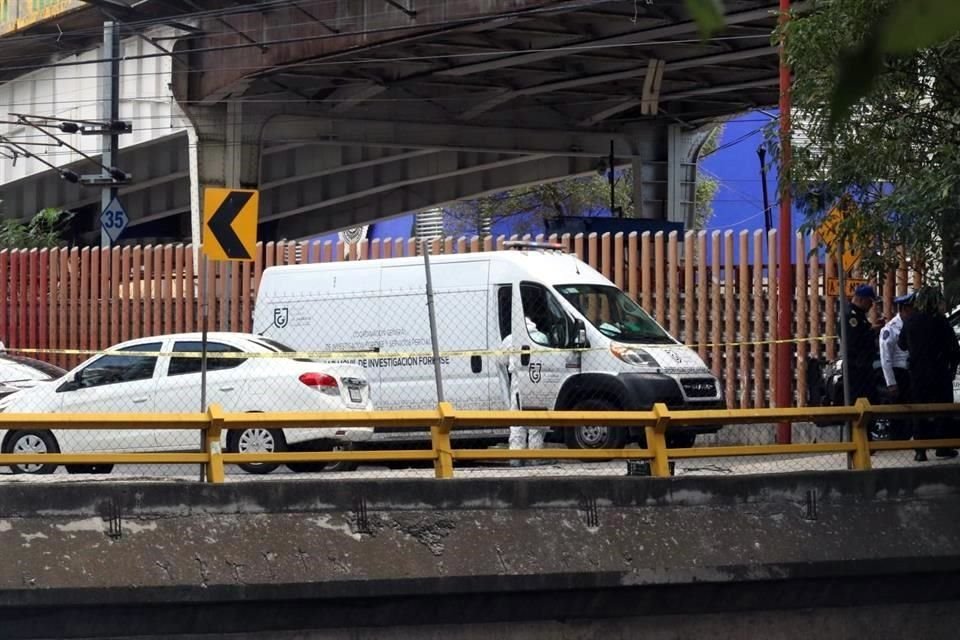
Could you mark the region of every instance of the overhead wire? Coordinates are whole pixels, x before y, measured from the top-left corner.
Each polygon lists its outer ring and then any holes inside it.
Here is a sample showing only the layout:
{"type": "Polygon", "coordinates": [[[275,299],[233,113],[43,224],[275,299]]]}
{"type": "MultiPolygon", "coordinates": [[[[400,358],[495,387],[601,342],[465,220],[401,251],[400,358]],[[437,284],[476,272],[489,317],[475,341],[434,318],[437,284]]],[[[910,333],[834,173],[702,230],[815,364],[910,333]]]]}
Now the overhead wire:
{"type": "MultiPolygon", "coordinates": [[[[434,62],[444,60],[492,56],[496,57],[544,51],[563,53],[613,48],[617,49],[679,44],[703,44],[703,39],[654,40],[634,43],[612,44],[576,44],[527,49],[499,50],[437,54],[426,56],[407,56],[388,58],[354,58],[335,60],[315,60],[296,65],[297,69],[372,63],[434,62]]],[[[526,16],[541,12],[556,13],[557,7],[546,7],[539,11],[511,11],[475,18],[438,21],[393,27],[308,36],[304,38],[275,40],[258,43],[241,43],[219,47],[200,48],[192,51],[222,51],[268,44],[281,44],[286,42],[321,39],[363,34],[419,29],[429,26],[440,26],[475,23],[512,16],[526,16]]],[[[256,8],[223,8],[231,10],[213,10],[182,13],[175,16],[154,18],[138,22],[123,21],[122,29],[139,37],[136,27],[156,26],[166,24],[175,19],[187,19],[241,14],[255,12],[260,13],[262,8],[269,5],[289,5],[288,0],[260,3],[256,8]]],[[[488,88],[482,87],[461,87],[468,92],[462,95],[403,98],[371,98],[363,102],[452,102],[473,99],[488,88]]],[[[100,65],[111,58],[100,58],[91,60],[16,67],[7,67],[7,70],[24,70],[57,69],[65,66],[100,65]]],[[[199,73],[226,70],[259,70],[260,67],[222,67],[179,70],[188,73],[199,73]]],[[[129,56],[119,56],[121,61],[176,56],[168,52],[159,51],[152,53],[129,56]]],[[[64,105],[74,109],[82,109],[84,104],[99,104],[99,99],[92,99],[86,102],[58,100],[49,102],[52,106],[64,105]]],[[[769,39],[768,35],[719,36],[707,40],[713,42],[730,40],[769,39]]],[[[172,120],[178,117],[174,114],[158,114],[154,116],[135,115],[126,119],[135,121],[156,120],[172,120]]],[[[263,101],[272,104],[312,104],[315,100],[289,98],[263,101]]],[[[173,99],[172,95],[166,96],[139,96],[130,100],[154,101],[160,103],[173,99]]],[[[179,127],[169,125],[162,127],[138,127],[138,131],[170,131],[175,134],[179,127]]],[[[142,77],[146,75],[167,76],[171,71],[165,69],[151,73],[137,73],[121,74],[125,77],[142,77]]],[[[235,32],[223,31],[218,33],[194,34],[198,37],[236,37],[235,32]]],[[[611,100],[608,95],[596,99],[567,104],[593,104],[611,100]]],[[[28,103],[8,103],[7,107],[40,106],[35,100],[28,103]]],[[[36,82],[38,78],[14,78],[5,85],[17,82],[36,82]]],[[[44,155],[49,157],[62,156],[75,157],[73,153],[53,152],[44,155]]],[[[83,80],[97,80],[104,76],[94,75],[83,76],[83,80]]],[[[291,28],[289,24],[270,27],[285,30],[291,28]]],[[[591,6],[596,1],[587,1],[579,6],[591,6]]],[[[304,121],[314,121],[315,117],[304,116],[304,121]]],[[[239,100],[246,102],[258,102],[254,99],[239,100]]],[[[379,14],[386,15],[394,11],[384,11],[379,14]]],[[[313,21],[295,24],[313,24],[313,21]]],[[[183,38],[194,37],[184,33],[183,38]]],[[[335,104],[338,100],[325,100],[335,104]]],[[[180,104],[188,103],[193,101],[181,101],[180,104]]],[[[330,0],[329,4],[334,4],[336,0],[330,0]]],[[[58,97],[64,96],[58,91],[58,97]]],[[[51,37],[55,34],[44,34],[51,37]]]]}
{"type": "MultiPolygon", "coordinates": [[[[415,24],[390,26],[332,33],[240,43],[191,49],[191,53],[215,52],[281,44],[289,44],[312,40],[321,40],[358,35],[368,35],[442,26],[465,25],[512,17],[521,17],[546,13],[555,13],[560,10],[554,5],[532,9],[507,11],[478,17],[413,23],[415,24]]],[[[113,58],[100,58],[92,61],[72,61],[32,65],[6,66],[5,71],[22,71],[26,72],[43,68],[55,68],[105,63],[113,58]]],[[[126,56],[119,56],[119,60],[133,60],[174,55],[167,52],[126,56]]],[[[205,37],[238,37],[232,31],[223,31],[212,34],[206,34],[205,37]]],[[[739,36],[728,36],[733,39],[754,38],[769,38],[769,36],[744,34],[739,36]]],[[[499,55],[501,52],[479,52],[475,53],[452,55],[499,55]]],[[[578,6],[590,6],[603,0],[585,0],[578,6]]],[[[275,26],[276,30],[290,30],[291,24],[275,26]]],[[[568,50],[562,46],[550,47],[542,50],[568,50]]],[[[626,45],[593,45],[594,49],[606,46],[615,47],[622,47],[626,45]]],[[[651,46],[657,42],[652,41],[632,46],[651,46]]],[[[156,24],[162,24],[172,18],[158,19],[156,24]]],[[[472,0],[450,0],[454,2],[471,3],[472,0]]],[[[384,11],[377,15],[387,15],[396,11],[384,11]]],[[[429,6],[445,5],[449,4],[442,1],[429,6]]],[[[292,23],[306,25],[314,22],[292,23]]],[[[537,51],[534,49],[526,49],[522,52],[537,51]]],[[[193,37],[186,33],[183,38],[193,37]]],[[[698,39],[689,42],[703,42],[698,39]]],[[[45,34],[52,38],[55,34],[45,34]]],[[[424,56],[429,59],[435,56],[424,56]]]]}
{"type": "MultiPolygon", "coordinates": [[[[706,41],[698,38],[663,40],[654,40],[632,43],[602,44],[577,44],[517,49],[507,49],[426,55],[359,58],[355,57],[335,60],[306,60],[285,68],[296,69],[363,64],[390,64],[491,57],[495,58],[523,54],[553,52],[561,54],[616,49],[647,48],[657,46],[690,45],[700,45],[718,42],[752,40],[769,40],[768,36],[747,34],[738,36],[716,36],[706,41]]],[[[137,60],[168,57],[189,53],[255,47],[251,42],[222,48],[215,47],[178,52],[157,51],[152,53],[122,55],[116,59],[122,63],[137,60]]],[[[96,59],[28,66],[6,67],[4,71],[15,71],[24,70],[24,76],[39,70],[104,64],[114,58],[97,58],[96,59]]],[[[179,73],[202,73],[213,71],[233,70],[262,71],[263,66],[221,66],[201,69],[180,69],[179,73]]],[[[0,83],[0,87],[13,83],[32,80],[20,76],[0,83]]],[[[282,42],[283,43],[320,39],[322,36],[310,36],[282,42]]],[[[132,72],[127,74],[121,73],[121,77],[137,77],[145,74],[132,72]]],[[[86,79],[98,79],[104,76],[94,74],[82,76],[86,79]]],[[[383,43],[383,46],[398,46],[398,43],[383,43]]],[[[359,32],[345,35],[366,35],[359,32]]]]}

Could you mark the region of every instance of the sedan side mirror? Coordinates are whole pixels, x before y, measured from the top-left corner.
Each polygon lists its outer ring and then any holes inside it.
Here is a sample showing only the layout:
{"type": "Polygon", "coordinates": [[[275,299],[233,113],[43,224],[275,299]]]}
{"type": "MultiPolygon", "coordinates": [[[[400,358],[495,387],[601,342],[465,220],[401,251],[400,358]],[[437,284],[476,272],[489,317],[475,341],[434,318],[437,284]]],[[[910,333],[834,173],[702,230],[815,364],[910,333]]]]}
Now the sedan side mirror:
{"type": "Polygon", "coordinates": [[[80,382],[82,371],[79,371],[75,373],[69,373],[64,376],[62,384],[57,388],[57,392],[73,391],[81,387],[80,382]]]}

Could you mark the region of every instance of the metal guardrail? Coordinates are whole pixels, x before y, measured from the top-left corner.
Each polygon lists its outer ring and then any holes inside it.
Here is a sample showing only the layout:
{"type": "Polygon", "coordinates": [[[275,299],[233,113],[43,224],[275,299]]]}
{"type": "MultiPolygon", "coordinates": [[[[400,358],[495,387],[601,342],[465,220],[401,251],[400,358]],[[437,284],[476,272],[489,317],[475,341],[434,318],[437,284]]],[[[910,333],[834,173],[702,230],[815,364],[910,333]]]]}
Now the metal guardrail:
{"type": "Polygon", "coordinates": [[[669,477],[671,459],[818,453],[847,453],[849,469],[870,470],[872,451],[910,450],[920,448],[960,448],[960,438],[870,442],[867,431],[871,419],[883,417],[950,415],[960,419],[960,404],[874,405],[861,398],[852,407],[815,407],[714,410],[670,410],[663,404],[656,404],[651,411],[458,411],[448,403],[441,403],[437,410],[297,413],[224,413],[218,405],[211,406],[207,413],[171,414],[0,414],[0,430],[72,429],[85,430],[120,429],[155,429],[198,430],[204,432],[204,450],[195,452],[145,453],[0,454],[0,465],[40,463],[57,464],[203,464],[209,483],[224,483],[224,464],[265,463],[433,461],[436,478],[453,478],[455,461],[531,459],[600,460],[618,459],[649,460],[652,476],[669,477]],[[430,428],[431,449],[316,452],[229,453],[222,451],[221,438],[224,430],[254,427],[279,429],[320,428],[333,424],[339,427],[430,428]],[[646,448],[633,449],[546,449],[528,450],[492,449],[454,449],[450,436],[452,429],[468,427],[506,428],[514,425],[571,428],[587,424],[612,427],[646,427],[646,448]],[[853,440],[846,442],[667,448],[666,431],[676,427],[808,422],[851,422],[853,440]]]}

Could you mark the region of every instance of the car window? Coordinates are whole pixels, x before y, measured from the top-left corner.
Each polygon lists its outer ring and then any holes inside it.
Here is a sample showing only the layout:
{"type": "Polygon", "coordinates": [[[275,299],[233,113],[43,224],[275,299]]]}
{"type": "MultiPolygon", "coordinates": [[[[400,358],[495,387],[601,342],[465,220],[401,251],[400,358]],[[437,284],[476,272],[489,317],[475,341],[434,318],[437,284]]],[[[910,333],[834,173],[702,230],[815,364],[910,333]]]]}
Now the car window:
{"type": "MultiPolygon", "coordinates": [[[[207,362],[207,370],[211,371],[235,368],[247,360],[242,358],[229,358],[217,357],[218,354],[227,353],[242,353],[242,349],[229,345],[216,342],[207,342],[207,351],[209,355],[207,362]]],[[[201,373],[201,357],[179,357],[173,356],[170,361],[168,376],[172,376],[196,373],[201,373]]],[[[173,351],[179,353],[202,353],[202,343],[198,341],[178,341],[174,343],[173,351]]]]}
{"type": "Polygon", "coordinates": [[[501,341],[511,334],[512,314],[512,289],[511,285],[501,285],[498,290],[498,316],[501,341]]]}
{"type": "Polygon", "coordinates": [[[527,326],[528,335],[537,344],[550,347],[561,348],[566,344],[569,319],[556,299],[544,287],[534,284],[522,283],[520,288],[521,302],[527,326]]]}
{"type": "MultiPolygon", "coordinates": [[[[107,354],[93,362],[79,372],[77,381],[80,388],[89,388],[118,383],[147,380],[153,377],[157,359],[157,355],[129,355],[107,354]]],[[[122,348],[117,351],[124,352],[147,352],[156,353],[161,350],[162,343],[148,343],[122,348]]]]}

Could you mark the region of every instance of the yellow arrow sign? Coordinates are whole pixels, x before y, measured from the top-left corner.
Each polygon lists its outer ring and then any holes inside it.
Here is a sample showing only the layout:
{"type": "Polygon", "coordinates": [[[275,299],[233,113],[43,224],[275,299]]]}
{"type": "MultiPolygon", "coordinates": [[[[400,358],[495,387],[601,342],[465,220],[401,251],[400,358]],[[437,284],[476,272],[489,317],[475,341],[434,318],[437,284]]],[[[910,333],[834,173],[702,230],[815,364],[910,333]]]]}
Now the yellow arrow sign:
{"type": "MultiPolygon", "coordinates": [[[[844,215],[840,208],[834,207],[825,218],[823,222],[817,227],[817,234],[821,240],[827,247],[830,254],[836,256],[837,250],[839,230],[844,215]]],[[[859,260],[860,256],[852,251],[845,251],[841,259],[843,269],[847,272],[851,271],[859,260]]]]}
{"type": "Polygon", "coordinates": [[[203,239],[203,252],[210,260],[219,261],[237,260],[242,261],[253,260],[256,249],[259,194],[256,190],[229,189],[208,187],[204,191],[203,212],[204,216],[203,239]]]}

